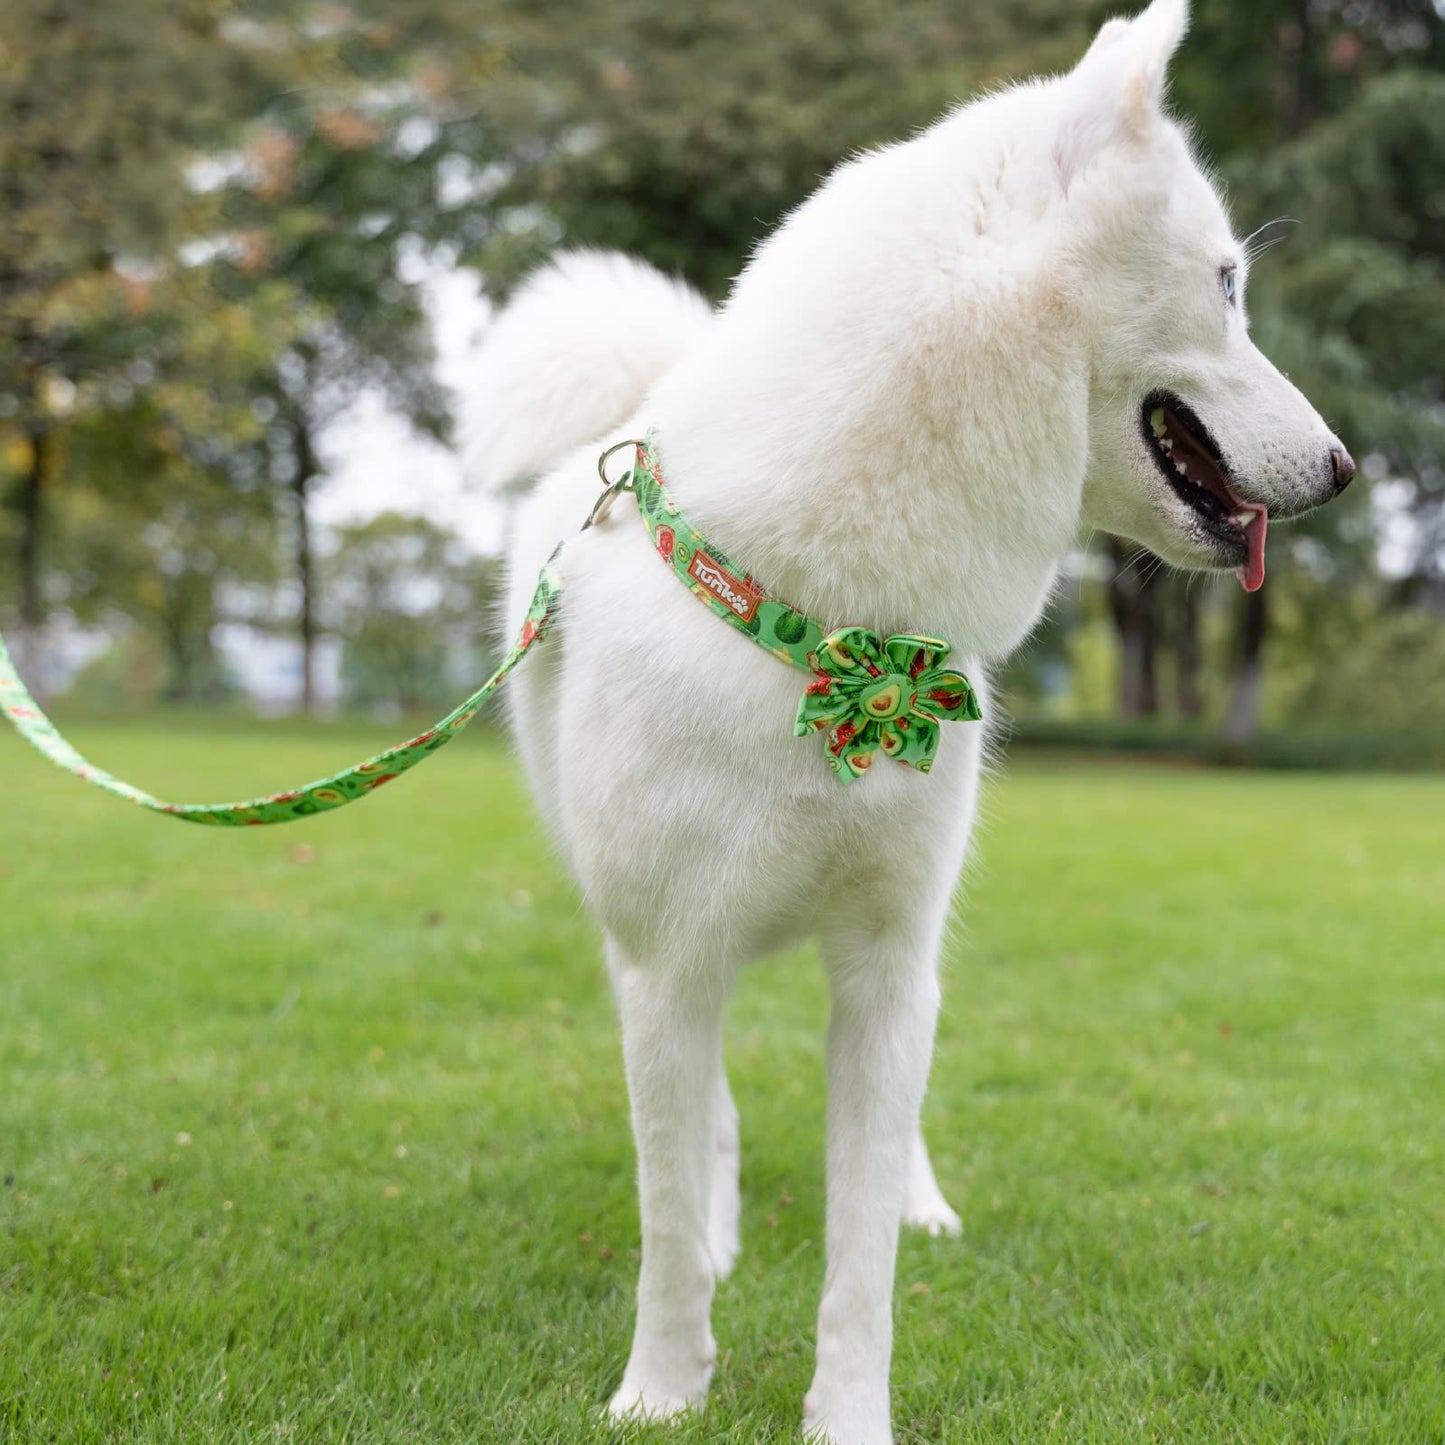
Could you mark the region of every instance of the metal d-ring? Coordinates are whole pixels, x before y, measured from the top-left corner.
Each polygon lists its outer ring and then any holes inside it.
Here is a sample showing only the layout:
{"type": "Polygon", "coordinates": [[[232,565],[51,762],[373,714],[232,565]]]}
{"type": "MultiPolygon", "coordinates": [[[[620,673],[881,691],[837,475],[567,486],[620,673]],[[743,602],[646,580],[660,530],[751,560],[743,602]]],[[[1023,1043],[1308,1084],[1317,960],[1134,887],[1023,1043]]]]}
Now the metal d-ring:
{"type": "Polygon", "coordinates": [[[600,456],[598,462],[598,472],[605,489],[598,498],[583,530],[605,519],[616,496],[621,492],[634,490],[633,470],[629,469],[615,482],[609,480],[605,466],[613,454],[629,447],[640,448],[644,443],[634,439],[620,442],[609,447],[600,456]]]}

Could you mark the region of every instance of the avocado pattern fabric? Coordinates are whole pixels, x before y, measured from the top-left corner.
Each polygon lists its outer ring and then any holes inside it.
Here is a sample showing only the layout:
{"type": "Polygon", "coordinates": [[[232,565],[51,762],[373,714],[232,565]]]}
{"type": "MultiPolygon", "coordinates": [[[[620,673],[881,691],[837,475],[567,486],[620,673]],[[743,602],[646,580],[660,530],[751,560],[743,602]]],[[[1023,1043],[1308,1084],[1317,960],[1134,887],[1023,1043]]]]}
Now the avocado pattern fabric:
{"type": "Polygon", "coordinates": [[[822,641],[816,655],[817,678],[806,690],[794,722],[797,736],[827,729],[827,761],[843,782],[866,773],[878,753],[926,773],[931,769],[939,740],[939,721],[981,719],[981,713],[974,690],[964,675],[938,666],[951,649],[943,640],[908,634],[894,634],[882,641],[866,629],[856,627],[837,630],[822,641]]]}
{"type": "Polygon", "coordinates": [[[715,612],[785,662],[815,674],[798,707],[793,730],[798,737],[826,731],[825,760],[840,781],[847,784],[866,773],[879,753],[926,773],[931,769],[939,742],[939,721],[978,721],[982,715],[974,688],[962,673],[941,667],[951,649],[946,640],[901,633],[882,639],[864,627],[846,627],[827,634],[814,619],[770,594],[690,525],[665,488],[652,432],[637,447],[636,466],[615,486],[635,493],[644,525],[657,551],[684,583],[715,612]]]}

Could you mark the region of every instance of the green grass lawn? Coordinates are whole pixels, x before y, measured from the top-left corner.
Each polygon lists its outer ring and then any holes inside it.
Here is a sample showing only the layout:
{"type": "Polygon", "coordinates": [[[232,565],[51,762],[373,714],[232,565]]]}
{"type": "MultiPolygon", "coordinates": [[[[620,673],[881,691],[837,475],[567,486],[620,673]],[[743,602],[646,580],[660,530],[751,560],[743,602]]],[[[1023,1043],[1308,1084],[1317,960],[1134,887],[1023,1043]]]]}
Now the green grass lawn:
{"type": "MultiPolygon", "coordinates": [[[[8,736],[0,739],[6,803],[0,866],[0,1438],[7,1442],[593,1441],[618,1437],[599,1417],[626,1358],[638,1237],[620,1053],[596,937],[532,819],[516,773],[496,739],[466,740],[362,807],[290,827],[218,834],[157,819],[68,780],[8,736]]],[[[1102,766],[1078,771],[1020,757],[990,786],[980,858],[948,963],[945,1011],[925,1119],[941,1183],[966,1220],[964,1242],[906,1237],[898,1271],[894,1420],[902,1441],[1428,1442],[1445,1436],[1445,779],[1247,774],[1102,766]]],[[[744,1256],[715,1303],[720,1364],[706,1413],[648,1440],[796,1440],[821,1275],[824,990],[815,957],[803,952],[751,969],[729,1015],[729,1054],[744,1132],[744,1256]]],[[[76,738],[103,765],[176,798],[245,795],[333,771],[384,740],[359,731],[247,731],[87,726],[76,738]]]]}

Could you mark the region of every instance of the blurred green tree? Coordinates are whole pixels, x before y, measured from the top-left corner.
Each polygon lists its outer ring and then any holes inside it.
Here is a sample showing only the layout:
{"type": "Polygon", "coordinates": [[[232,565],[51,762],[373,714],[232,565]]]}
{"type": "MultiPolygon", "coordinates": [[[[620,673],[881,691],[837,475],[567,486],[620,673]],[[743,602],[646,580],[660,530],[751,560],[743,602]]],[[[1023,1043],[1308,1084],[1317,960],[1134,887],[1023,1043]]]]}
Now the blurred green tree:
{"type": "Polygon", "coordinates": [[[621,5],[600,0],[501,0],[491,12],[508,54],[510,151],[493,154],[496,217],[466,254],[501,289],[555,245],[592,245],[632,252],[720,297],[754,245],[844,157],[862,147],[894,140],[935,118],[967,92],[1005,76],[1064,65],[1083,39],[1077,0],[1025,0],[1006,6],[960,6],[941,0],[902,0],[884,7],[867,0],[820,0],[772,8],[746,0],[691,6],[648,0],[621,5]]]}
{"type": "MultiPolygon", "coordinates": [[[[68,436],[68,468],[86,482],[62,489],[57,508],[55,602],[83,622],[109,623],[117,613],[141,631],[162,663],[158,695],[171,702],[214,702],[228,696],[232,687],[215,645],[215,628],[223,621],[266,621],[277,577],[274,508],[267,488],[238,486],[235,476],[213,463],[173,420],[164,389],[137,395],[130,404],[80,419],[68,436]]],[[[236,428],[213,434],[213,447],[219,436],[237,437],[236,428]]]]}
{"type": "Polygon", "coordinates": [[[492,670],[494,647],[491,619],[497,599],[499,568],[495,559],[477,558],[452,532],[425,518],[389,512],[365,522],[336,529],[334,551],[327,563],[330,622],[345,639],[341,674],[347,702],[359,706],[390,705],[407,711],[452,703],[463,666],[478,681],[492,670]]]}
{"type": "Polygon", "coordinates": [[[6,7],[0,26],[0,368],[0,424],[8,432],[5,503],[9,517],[19,602],[17,642],[23,665],[30,665],[45,610],[42,568],[47,502],[58,480],[65,433],[74,415],[97,404],[109,385],[129,385],[165,326],[148,298],[157,262],[184,230],[193,199],[182,182],[186,160],[223,126],[228,111],[249,82],[246,59],[222,41],[220,10],[203,0],[141,0],[95,5],[84,0],[39,0],[33,5],[6,7]]]}

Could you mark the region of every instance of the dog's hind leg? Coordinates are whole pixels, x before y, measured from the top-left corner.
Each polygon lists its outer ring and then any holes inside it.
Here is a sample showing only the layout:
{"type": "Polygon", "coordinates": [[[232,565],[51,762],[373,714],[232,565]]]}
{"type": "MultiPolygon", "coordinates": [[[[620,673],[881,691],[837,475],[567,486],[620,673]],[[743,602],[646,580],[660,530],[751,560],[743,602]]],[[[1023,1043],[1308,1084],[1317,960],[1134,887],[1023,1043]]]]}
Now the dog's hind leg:
{"type": "Polygon", "coordinates": [[[609,963],[621,1018],[625,1061],[637,1154],[642,1248],[633,1344],[622,1382],[609,1406],[611,1415],[665,1418],[703,1401],[711,1378],[716,1351],[709,1321],[715,1266],[710,1250],[709,1214],[719,1129],[723,990],[717,980],[665,961],[633,959],[609,938],[609,963]]]}
{"type": "Polygon", "coordinates": [[[727,1279],[740,1252],[740,1143],[739,1116],[728,1085],[725,1069],[719,1068],[715,1120],[716,1140],[708,1217],[708,1249],[717,1280],[727,1279]]]}
{"type": "Polygon", "coordinates": [[[926,1231],[931,1236],[959,1237],[962,1233],[962,1222],[956,1211],[950,1206],[939,1188],[920,1127],[915,1133],[910,1158],[903,1216],[903,1224],[926,1231]]]}
{"type": "Polygon", "coordinates": [[[805,1432],[828,1445],[891,1445],[888,1381],[892,1342],[892,1295],[899,1232],[939,1003],[936,954],[942,924],[941,911],[931,925],[901,917],[885,929],[859,925],[823,938],[833,998],[828,1043],[827,1186],[827,1271],[818,1320],[815,1374],[805,1402],[805,1432]]]}

